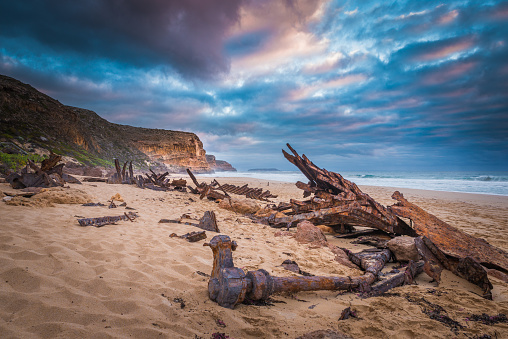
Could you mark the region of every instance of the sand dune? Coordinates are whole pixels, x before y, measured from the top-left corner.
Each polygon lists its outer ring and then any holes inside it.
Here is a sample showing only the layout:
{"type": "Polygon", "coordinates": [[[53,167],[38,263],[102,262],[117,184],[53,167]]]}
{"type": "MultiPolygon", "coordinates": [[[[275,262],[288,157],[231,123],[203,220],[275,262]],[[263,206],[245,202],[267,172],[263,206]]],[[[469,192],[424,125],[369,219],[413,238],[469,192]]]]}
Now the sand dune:
{"type": "MultiPolygon", "coordinates": [[[[257,306],[239,305],[233,310],[223,308],[208,299],[207,284],[212,265],[212,253],[202,242],[189,243],[182,239],[168,237],[172,233],[182,234],[197,230],[194,226],[172,223],[157,223],[161,218],[177,219],[184,213],[198,219],[208,210],[215,210],[221,234],[230,235],[240,245],[234,253],[235,265],[246,270],[264,269],[276,276],[295,275],[279,266],[286,259],[296,260],[302,270],[318,275],[355,275],[358,271],[338,264],[329,248],[313,249],[298,243],[292,237],[274,237],[274,229],[253,222],[247,217],[219,208],[217,204],[188,193],[142,190],[133,186],[98,183],[69,186],[85,191],[94,202],[105,203],[118,192],[130,208],[135,208],[140,217],[133,222],[125,221],[99,228],[78,226],[78,217],[95,217],[124,214],[125,208],[87,207],[76,204],[57,204],[53,207],[12,206],[0,201],[0,338],[210,338],[213,333],[224,333],[231,338],[294,338],[314,330],[329,329],[342,332],[355,338],[463,338],[486,334],[500,338],[508,337],[508,324],[487,325],[465,320],[472,314],[508,314],[508,284],[492,278],[494,301],[480,298],[476,287],[448,272],[444,273],[442,286],[436,287],[425,274],[419,275],[418,284],[392,290],[396,295],[366,299],[359,298],[356,294],[325,291],[274,296],[274,306],[257,306]],[[422,306],[409,300],[419,297],[444,308],[447,315],[464,327],[455,332],[422,312],[422,306]],[[342,310],[350,305],[357,310],[358,319],[338,320],[342,310]]],[[[409,200],[464,231],[484,238],[495,246],[508,250],[508,197],[423,191],[400,189],[409,200]]],[[[287,201],[291,198],[301,198],[301,192],[292,184],[262,180],[237,178],[219,178],[220,183],[242,184],[269,189],[280,196],[275,201],[287,201]]],[[[391,204],[390,196],[394,189],[373,187],[361,188],[383,204],[391,204]]],[[[328,236],[330,242],[340,245],[344,242],[328,236]]],[[[10,190],[7,184],[0,184],[0,191],[10,190]]],[[[209,241],[215,234],[207,231],[209,241]]]]}

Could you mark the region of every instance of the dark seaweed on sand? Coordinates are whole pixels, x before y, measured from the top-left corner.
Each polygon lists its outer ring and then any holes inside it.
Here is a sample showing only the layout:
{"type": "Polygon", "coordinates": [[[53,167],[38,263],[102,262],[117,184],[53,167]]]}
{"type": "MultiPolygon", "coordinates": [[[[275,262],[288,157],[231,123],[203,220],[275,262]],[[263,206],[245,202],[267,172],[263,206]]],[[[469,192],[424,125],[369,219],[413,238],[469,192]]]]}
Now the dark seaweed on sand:
{"type": "Polygon", "coordinates": [[[422,312],[428,316],[432,319],[440,322],[449,327],[453,332],[457,332],[459,330],[465,328],[460,323],[450,318],[446,313],[447,313],[445,309],[439,305],[431,303],[421,296],[421,298],[407,295],[405,299],[411,303],[418,304],[422,308],[422,312]]]}

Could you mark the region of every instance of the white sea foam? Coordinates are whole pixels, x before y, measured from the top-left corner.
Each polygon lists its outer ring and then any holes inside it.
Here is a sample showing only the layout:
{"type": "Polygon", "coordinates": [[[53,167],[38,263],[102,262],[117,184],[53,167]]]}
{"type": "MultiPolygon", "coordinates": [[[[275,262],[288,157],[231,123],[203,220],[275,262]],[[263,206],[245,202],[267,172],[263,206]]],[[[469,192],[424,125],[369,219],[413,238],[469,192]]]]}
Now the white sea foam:
{"type": "MultiPolygon", "coordinates": [[[[341,175],[347,179],[354,182],[359,185],[382,186],[391,187],[421,189],[452,192],[474,193],[500,195],[508,196],[508,172],[494,172],[490,173],[472,172],[342,172],[341,175]]],[[[221,177],[244,177],[289,182],[308,181],[300,171],[292,171],[256,172],[250,171],[248,172],[218,172],[214,174],[200,176],[221,177]]]]}

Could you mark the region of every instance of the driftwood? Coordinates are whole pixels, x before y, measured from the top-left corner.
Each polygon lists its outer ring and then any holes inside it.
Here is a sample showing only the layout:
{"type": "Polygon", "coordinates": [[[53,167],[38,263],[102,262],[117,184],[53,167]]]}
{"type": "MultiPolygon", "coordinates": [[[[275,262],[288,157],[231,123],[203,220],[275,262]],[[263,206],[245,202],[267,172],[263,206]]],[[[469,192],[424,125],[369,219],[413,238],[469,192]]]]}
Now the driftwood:
{"type": "Polygon", "coordinates": [[[232,308],[246,298],[253,300],[267,300],[273,293],[286,292],[294,293],[301,291],[326,290],[347,290],[360,289],[365,290],[370,285],[376,281],[379,273],[391,256],[389,250],[370,252],[364,252],[357,254],[349,253],[350,257],[357,262],[365,271],[364,275],[356,277],[323,277],[319,276],[289,277],[273,277],[266,271],[262,269],[245,273],[241,269],[234,267],[232,253],[238,245],[226,235],[216,235],[210,242],[204,245],[211,247],[214,258],[213,267],[208,286],[210,300],[216,301],[221,307],[232,308]]]}
{"type": "Polygon", "coordinates": [[[38,166],[30,160],[28,160],[27,165],[18,173],[14,173],[6,177],[6,181],[10,183],[11,187],[18,189],[22,189],[28,187],[52,187],[63,186],[65,183],[62,171],[64,164],[57,164],[61,159],[62,157],[51,152],[49,158],[42,161],[41,167],[38,166]]]}
{"type": "Polygon", "coordinates": [[[288,143],[287,145],[293,154],[293,156],[283,150],[284,156],[302,172],[309,180],[308,184],[298,182],[296,186],[304,191],[304,198],[314,195],[309,201],[291,201],[289,210],[284,211],[285,217],[278,217],[274,214],[265,220],[273,227],[280,227],[295,226],[299,221],[308,220],[316,224],[322,224],[333,227],[339,227],[344,231],[355,226],[364,226],[372,228],[376,228],[391,234],[399,234],[416,235],[408,225],[385,207],[378,203],[367,194],[363,193],[355,184],[343,178],[340,174],[319,168],[304,155],[300,156],[288,143]]]}
{"type": "Polygon", "coordinates": [[[90,226],[101,227],[105,225],[112,224],[116,224],[116,222],[124,220],[129,220],[132,222],[138,215],[134,212],[127,212],[129,213],[124,213],[124,215],[118,216],[108,216],[96,218],[85,218],[79,219],[77,220],[80,226],[90,226]]]}

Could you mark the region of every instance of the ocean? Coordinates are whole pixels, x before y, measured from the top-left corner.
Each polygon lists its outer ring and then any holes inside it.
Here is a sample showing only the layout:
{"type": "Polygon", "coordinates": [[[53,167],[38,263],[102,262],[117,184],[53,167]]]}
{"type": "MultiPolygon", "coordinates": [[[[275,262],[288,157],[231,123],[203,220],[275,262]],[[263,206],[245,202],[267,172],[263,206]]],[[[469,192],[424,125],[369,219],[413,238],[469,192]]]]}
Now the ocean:
{"type": "MultiPolygon", "coordinates": [[[[359,185],[380,186],[399,188],[408,188],[441,191],[486,194],[508,196],[508,172],[376,172],[339,172],[343,177],[359,185]]],[[[263,171],[257,172],[249,171],[247,172],[218,172],[214,174],[199,175],[205,177],[245,177],[296,183],[298,181],[306,182],[308,181],[300,171],[275,171],[267,172],[263,171]]]]}

